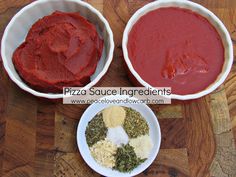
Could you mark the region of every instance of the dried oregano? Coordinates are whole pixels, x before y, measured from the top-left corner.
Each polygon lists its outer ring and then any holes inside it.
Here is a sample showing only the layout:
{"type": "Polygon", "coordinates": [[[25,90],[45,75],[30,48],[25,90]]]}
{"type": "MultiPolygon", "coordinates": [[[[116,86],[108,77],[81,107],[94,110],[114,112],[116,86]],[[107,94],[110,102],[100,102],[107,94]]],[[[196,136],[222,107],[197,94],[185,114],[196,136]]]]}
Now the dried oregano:
{"type": "Polygon", "coordinates": [[[107,129],[103,121],[102,114],[97,114],[88,124],[87,128],[86,129],[85,136],[86,134],[86,140],[89,147],[90,145],[90,147],[94,144],[101,140],[104,140],[106,138],[107,130],[107,129]]]}
{"type": "Polygon", "coordinates": [[[139,112],[136,111],[130,108],[125,108],[126,110],[126,117],[124,123],[124,128],[126,132],[130,138],[137,138],[138,136],[145,135],[149,133],[149,129],[148,125],[146,121],[139,112]]]}
{"type": "Polygon", "coordinates": [[[115,156],[116,162],[114,169],[115,169],[121,172],[129,172],[136,168],[139,165],[145,161],[147,159],[141,159],[137,157],[133,148],[133,147],[128,144],[126,145],[121,146],[123,147],[118,148],[115,156]]]}

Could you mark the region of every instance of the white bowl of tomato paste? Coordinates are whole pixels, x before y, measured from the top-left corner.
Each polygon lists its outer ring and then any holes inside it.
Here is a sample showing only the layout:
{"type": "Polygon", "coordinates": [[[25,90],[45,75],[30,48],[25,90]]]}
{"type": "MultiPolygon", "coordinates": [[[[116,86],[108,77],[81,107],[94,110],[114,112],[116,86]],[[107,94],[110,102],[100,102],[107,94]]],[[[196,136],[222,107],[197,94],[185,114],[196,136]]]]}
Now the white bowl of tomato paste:
{"type": "Polygon", "coordinates": [[[74,0],[40,0],[29,4],[20,10],[12,19],[6,28],[2,39],[1,48],[1,53],[4,66],[10,78],[22,89],[36,96],[51,99],[58,99],[63,97],[62,93],[63,87],[82,87],[86,89],[91,87],[98,83],[99,81],[106,73],[112,60],[114,48],[113,34],[107,21],[100,12],[87,3],[82,1],[74,0]]]}
{"type": "Polygon", "coordinates": [[[196,3],[184,0],[160,0],[148,4],[137,11],[128,22],[124,32],[122,46],[123,48],[124,58],[129,69],[129,74],[132,81],[137,84],[147,87],[171,87],[172,91],[171,98],[175,99],[184,100],[195,99],[207,95],[213,91],[224,82],[231,69],[233,61],[233,45],[229,34],[226,28],[219,18],[206,8],[196,3]]]}

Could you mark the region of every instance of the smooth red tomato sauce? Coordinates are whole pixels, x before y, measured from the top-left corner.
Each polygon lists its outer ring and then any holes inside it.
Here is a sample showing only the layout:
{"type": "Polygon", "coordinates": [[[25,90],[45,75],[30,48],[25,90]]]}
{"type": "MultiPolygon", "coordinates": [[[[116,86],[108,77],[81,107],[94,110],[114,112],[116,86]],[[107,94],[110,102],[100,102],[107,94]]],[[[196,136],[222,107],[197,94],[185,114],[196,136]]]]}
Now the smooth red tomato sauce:
{"type": "Polygon", "coordinates": [[[133,66],[143,80],[155,87],[171,87],[174,94],[189,94],[196,93],[203,90],[213,83],[222,70],[224,59],[224,47],[220,36],[212,24],[205,18],[190,10],[179,8],[174,8],[161,8],[150,12],[140,18],[135,24],[129,34],[128,45],[128,54],[133,66]]]}

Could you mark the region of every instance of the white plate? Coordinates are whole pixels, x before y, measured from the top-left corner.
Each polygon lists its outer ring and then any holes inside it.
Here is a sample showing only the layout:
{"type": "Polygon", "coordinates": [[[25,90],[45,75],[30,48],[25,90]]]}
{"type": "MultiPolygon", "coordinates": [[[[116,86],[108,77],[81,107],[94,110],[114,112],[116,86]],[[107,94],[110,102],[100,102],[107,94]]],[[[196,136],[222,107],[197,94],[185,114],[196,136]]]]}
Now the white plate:
{"type": "MultiPolygon", "coordinates": [[[[143,104],[124,104],[120,103],[114,104],[107,104],[95,103],[91,105],[90,105],[83,114],[78,125],[77,132],[77,142],[79,149],[80,153],[87,164],[95,171],[100,174],[105,176],[116,177],[125,177],[134,176],[142,172],[152,164],[152,163],[155,159],[159,151],[161,142],[161,133],[159,124],[157,118],[153,112],[147,105],[143,104]],[[107,168],[104,167],[98,164],[91,155],[90,152],[89,148],[86,141],[85,131],[89,121],[99,112],[108,107],[112,106],[113,105],[117,105],[122,106],[129,107],[139,112],[144,117],[147,122],[149,126],[150,131],[149,132],[154,145],[151,151],[150,155],[147,160],[132,171],[129,173],[122,173],[118,171],[107,168]]],[[[115,96],[110,96],[102,98],[102,99],[106,99],[110,100],[115,99],[120,99],[124,100],[129,97],[127,96],[122,96],[119,95],[115,96]]]]}

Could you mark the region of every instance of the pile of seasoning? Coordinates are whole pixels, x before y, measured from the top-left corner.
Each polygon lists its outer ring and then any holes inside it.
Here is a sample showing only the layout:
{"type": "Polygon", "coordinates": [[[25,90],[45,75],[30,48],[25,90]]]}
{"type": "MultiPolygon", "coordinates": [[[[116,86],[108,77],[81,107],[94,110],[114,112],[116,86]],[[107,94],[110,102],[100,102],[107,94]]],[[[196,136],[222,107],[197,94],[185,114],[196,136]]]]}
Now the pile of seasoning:
{"type": "Polygon", "coordinates": [[[139,112],[133,109],[125,107],[119,106],[112,106],[105,109],[101,112],[96,115],[87,125],[85,134],[87,143],[90,149],[91,154],[94,159],[101,165],[105,167],[111,168],[120,172],[130,172],[145,161],[148,157],[153,147],[152,141],[149,135],[149,127],[146,121],[139,112]]]}
{"type": "Polygon", "coordinates": [[[140,113],[130,108],[126,108],[126,118],[124,122],[124,129],[125,129],[127,133],[130,138],[137,138],[139,136],[144,135],[149,133],[149,128],[147,123],[140,113]]]}
{"type": "Polygon", "coordinates": [[[106,167],[111,168],[114,166],[115,166],[115,153],[116,155],[117,148],[113,143],[106,139],[104,140],[99,141],[90,148],[91,153],[94,158],[100,164],[106,167]]]}
{"type": "Polygon", "coordinates": [[[129,172],[133,170],[135,168],[140,164],[146,160],[147,159],[142,159],[138,158],[136,154],[135,153],[134,148],[128,144],[126,145],[124,145],[124,146],[117,149],[117,152],[115,156],[116,160],[116,163],[114,169],[115,169],[121,172],[129,172]]]}
{"type": "Polygon", "coordinates": [[[88,146],[91,146],[100,140],[104,140],[106,138],[107,130],[107,129],[103,121],[102,114],[97,114],[88,124],[87,128],[86,129],[85,136],[86,134],[86,139],[88,146]]]}

